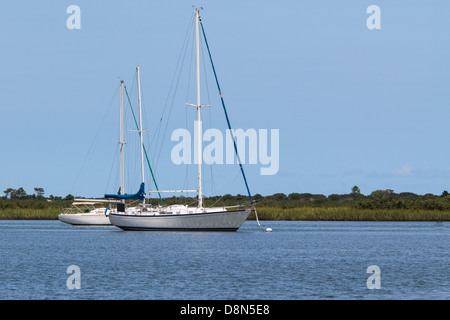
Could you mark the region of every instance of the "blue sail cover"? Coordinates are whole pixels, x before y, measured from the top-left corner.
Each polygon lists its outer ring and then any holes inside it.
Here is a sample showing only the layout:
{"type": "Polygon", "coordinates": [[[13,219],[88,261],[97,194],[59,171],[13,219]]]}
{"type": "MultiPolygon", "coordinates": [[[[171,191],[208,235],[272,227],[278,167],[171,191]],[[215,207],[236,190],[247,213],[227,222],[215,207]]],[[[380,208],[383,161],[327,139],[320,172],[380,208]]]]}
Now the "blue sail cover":
{"type": "Polygon", "coordinates": [[[141,183],[139,191],[135,194],[128,195],[110,194],[105,194],[104,198],[112,199],[125,200],[144,200],[145,196],[145,184],[143,183],[141,183]]]}

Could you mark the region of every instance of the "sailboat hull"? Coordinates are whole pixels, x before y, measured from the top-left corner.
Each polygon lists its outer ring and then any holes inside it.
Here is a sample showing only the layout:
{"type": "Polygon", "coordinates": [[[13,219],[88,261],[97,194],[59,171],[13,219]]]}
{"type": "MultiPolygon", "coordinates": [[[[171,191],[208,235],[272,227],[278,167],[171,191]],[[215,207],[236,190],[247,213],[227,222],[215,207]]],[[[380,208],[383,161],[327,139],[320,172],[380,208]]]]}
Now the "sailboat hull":
{"type": "Polygon", "coordinates": [[[251,211],[249,208],[244,210],[224,211],[187,214],[157,214],[153,215],[109,214],[110,223],[126,231],[234,231],[238,230],[249,215],[251,211]]]}
{"type": "Polygon", "coordinates": [[[66,223],[74,225],[84,225],[82,226],[91,225],[95,226],[104,225],[111,225],[111,224],[107,216],[103,214],[81,213],[77,213],[79,214],[59,214],[58,217],[60,221],[66,223]]]}

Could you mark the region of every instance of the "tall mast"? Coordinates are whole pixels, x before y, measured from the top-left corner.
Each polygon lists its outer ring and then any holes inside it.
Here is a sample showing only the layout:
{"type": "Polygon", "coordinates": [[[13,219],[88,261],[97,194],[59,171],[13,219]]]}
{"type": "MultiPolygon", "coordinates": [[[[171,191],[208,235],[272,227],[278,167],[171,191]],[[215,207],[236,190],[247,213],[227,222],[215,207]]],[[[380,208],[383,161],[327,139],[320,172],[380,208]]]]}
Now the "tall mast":
{"type": "Polygon", "coordinates": [[[120,89],[120,142],[119,140],[120,148],[120,167],[121,181],[120,188],[121,194],[125,194],[124,183],[124,143],[125,145],[124,138],[123,116],[123,94],[124,82],[125,81],[121,80],[120,89]]]}
{"type": "Polygon", "coordinates": [[[195,22],[196,44],[196,66],[197,88],[197,106],[196,104],[197,112],[197,151],[198,173],[198,208],[203,208],[202,181],[202,134],[200,110],[201,109],[200,98],[200,63],[199,40],[199,11],[197,8],[195,11],[195,22]]]}
{"type": "Polygon", "coordinates": [[[137,72],[138,92],[138,96],[139,116],[139,122],[140,122],[138,131],[140,136],[140,141],[141,161],[141,165],[142,183],[144,183],[144,163],[143,156],[144,158],[143,149],[143,138],[142,121],[142,117],[141,98],[140,77],[140,70],[138,65],[137,68],[137,72]]]}

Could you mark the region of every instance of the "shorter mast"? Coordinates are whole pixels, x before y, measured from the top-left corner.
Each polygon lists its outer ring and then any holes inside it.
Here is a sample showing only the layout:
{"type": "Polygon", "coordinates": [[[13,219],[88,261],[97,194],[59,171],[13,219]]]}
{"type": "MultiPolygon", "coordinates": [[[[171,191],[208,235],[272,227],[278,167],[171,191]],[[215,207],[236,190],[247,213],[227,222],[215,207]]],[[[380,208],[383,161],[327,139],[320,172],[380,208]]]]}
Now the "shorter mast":
{"type": "MultiPolygon", "coordinates": [[[[144,185],[144,161],[143,156],[144,158],[143,145],[143,140],[142,119],[142,115],[141,98],[140,77],[140,69],[138,65],[137,67],[137,72],[138,92],[138,96],[139,116],[139,130],[138,130],[140,137],[140,141],[141,161],[141,167],[142,185],[144,185]]],[[[144,201],[145,203],[145,198],[144,201]]]]}
{"type": "Polygon", "coordinates": [[[125,81],[121,80],[120,89],[120,142],[119,140],[120,148],[120,169],[121,179],[120,192],[121,194],[125,194],[124,183],[124,144],[125,144],[124,140],[123,111],[123,94],[124,82],[125,81]]]}

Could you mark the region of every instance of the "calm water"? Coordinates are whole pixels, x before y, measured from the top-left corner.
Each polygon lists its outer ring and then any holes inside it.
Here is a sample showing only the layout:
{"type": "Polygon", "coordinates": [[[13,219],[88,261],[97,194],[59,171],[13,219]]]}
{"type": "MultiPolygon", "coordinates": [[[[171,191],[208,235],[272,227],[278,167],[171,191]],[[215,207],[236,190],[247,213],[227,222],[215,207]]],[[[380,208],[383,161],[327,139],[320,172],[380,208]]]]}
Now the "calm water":
{"type": "Polygon", "coordinates": [[[262,226],[274,229],[271,233],[262,232],[255,221],[247,221],[237,233],[155,232],[124,232],[114,227],[75,227],[56,221],[0,221],[0,299],[222,299],[412,299],[450,299],[449,255],[450,235],[450,223],[424,222],[281,222],[263,221],[262,226]],[[70,275],[66,270],[71,264],[80,267],[81,288],[69,290],[66,283],[70,275]],[[380,267],[380,289],[368,289],[367,280],[372,274],[365,272],[371,264],[380,267]]]}

